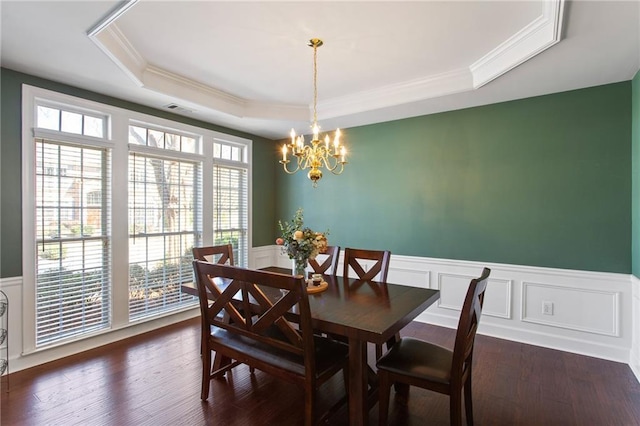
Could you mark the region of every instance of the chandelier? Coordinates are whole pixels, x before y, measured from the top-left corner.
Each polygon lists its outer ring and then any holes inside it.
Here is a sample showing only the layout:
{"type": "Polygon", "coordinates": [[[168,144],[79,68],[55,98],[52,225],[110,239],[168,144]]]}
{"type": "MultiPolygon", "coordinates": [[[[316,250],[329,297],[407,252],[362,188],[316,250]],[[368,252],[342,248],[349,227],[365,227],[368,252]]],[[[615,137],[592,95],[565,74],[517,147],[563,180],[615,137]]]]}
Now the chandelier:
{"type": "Polygon", "coordinates": [[[290,133],[291,139],[290,143],[285,143],[282,148],[282,158],[279,162],[283,167],[286,173],[293,174],[300,170],[310,169],[307,176],[313,183],[313,188],[317,187],[318,181],[324,176],[321,169],[325,168],[335,175],[341,174],[346,163],[346,149],[340,142],[340,129],[336,129],[332,142],[330,135],[326,134],[322,143],[319,137],[320,127],[317,122],[317,48],[323,45],[323,41],[314,37],[307,44],[314,49],[313,64],[313,85],[314,89],[313,108],[313,121],[311,125],[312,136],[311,145],[305,145],[304,135],[297,136],[293,128],[290,133]],[[293,161],[286,159],[290,151],[294,158],[295,169],[289,171],[288,164],[293,161]]]}

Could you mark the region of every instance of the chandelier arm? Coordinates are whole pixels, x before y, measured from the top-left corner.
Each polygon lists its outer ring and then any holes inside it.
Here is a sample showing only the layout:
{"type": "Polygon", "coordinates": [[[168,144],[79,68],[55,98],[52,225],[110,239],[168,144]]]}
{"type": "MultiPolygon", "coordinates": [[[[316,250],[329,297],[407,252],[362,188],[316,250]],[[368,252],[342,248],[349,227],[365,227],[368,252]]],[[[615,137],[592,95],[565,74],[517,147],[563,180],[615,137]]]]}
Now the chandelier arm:
{"type": "Polygon", "coordinates": [[[327,169],[328,170],[333,172],[339,164],[339,163],[336,158],[331,155],[327,154],[326,154],[322,156],[322,161],[327,169]],[[331,157],[335,160],[335,163],[332,165],[331,157]]]}
{"type": "Polygon", "coordinates": [[[288,169],[287,164],[291,162],[287,160],[288,161],[280,161],[281,164],[283,164],[283,168],[286,173],[289,174],[294,174],[300,170],[300,166],[299,161],[295,170],[291,171],[288,169]]]}
{"type": "Polygon", "coordinates": [[[339,175],[343,172],[344,168],[344,165],[347,163],[345,162],[339,162],[336,166],[337,168],[337,165],[340,165],[340,167],[339,171],[335,171],[335,167],[334,169],[330,169],[330,172],[335,175],[339,175]]]}

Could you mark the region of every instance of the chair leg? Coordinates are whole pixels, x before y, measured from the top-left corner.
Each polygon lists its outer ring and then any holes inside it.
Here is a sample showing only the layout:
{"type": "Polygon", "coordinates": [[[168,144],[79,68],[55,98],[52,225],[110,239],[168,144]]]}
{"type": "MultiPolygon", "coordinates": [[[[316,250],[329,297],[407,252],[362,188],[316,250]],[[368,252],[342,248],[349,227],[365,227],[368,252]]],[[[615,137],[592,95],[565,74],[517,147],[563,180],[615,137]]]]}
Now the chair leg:
{"type": "Polygon", "coordinates": [[[450,397],[450,422],[451,426],[461,426],[462,422],[462,408],[461,404],[462,394],[462,390],[451,392],[450,397]]]}
{"type": "Polygon", "coordinates": [[[389,375],[385,372],[379,369],[378,373],[379,381],[378,385],[379,385],[378,391],[379,395],[379,425],[383,426],[387,425],[388,417],[389,405],[390,391],[391,385],[389,375]]]}
{"type": "Polygon", "coordinates": [[[401,405],[405,405],[408,403],[410,386],[405,383],[397,382],[394,384],[394,388],[396,393],[396,400],[397,402],[403,404],[401,405]]]}
{"type": "Polygon", "coordinates": [[[376,353],[376,361],[381,358],[382,354],[382,345],[378,344],[375,345],[376,353]]]}
{"type": "Polygon", "coordinates": [[[314,389],[310,386],[305,386],[305,405],[304,422],[305,426],[313,426],[315,422],[315,394],[314,389]]]}
{"type": "Polygon", "coordinates": [[[472,398],[471,373],[470,371],[468,377],[464,386],[465,413],[466,413],[466,422],[468,426],[473,426],[473,415],[472,398]]]}
{"type": "Polygon", "coordinates": [[[208,397],[211,375],[211,351],[203,345],[201,347],[203,351],[201,355],[202,361],[202,375],[201,396],[202,401],[206,401],[208,397]]]}

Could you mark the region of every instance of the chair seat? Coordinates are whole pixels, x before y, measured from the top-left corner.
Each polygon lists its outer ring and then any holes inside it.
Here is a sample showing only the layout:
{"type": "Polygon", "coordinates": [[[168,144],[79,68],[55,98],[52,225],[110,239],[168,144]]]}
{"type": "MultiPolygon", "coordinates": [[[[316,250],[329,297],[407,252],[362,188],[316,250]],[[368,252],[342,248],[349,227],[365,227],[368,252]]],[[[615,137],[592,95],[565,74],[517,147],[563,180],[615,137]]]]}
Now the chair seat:
{"type": "MultiPolygon", "coordinates": [[[[303,357],[284,350],[279,350],[271,345],[264,344],[254,339],[221,329],[215,329],[210,338],[211,346],[215,349],[219,345],[237,352],[243,356],[249,357],[275,366],[280,369],[292,372],[296,375],[304,377],[305,373],[305,366],[303,357]]],[[[335,368],[336,363],[348,358],[348,346],[342,343],[333,341],[319,336],[314,336],[316,357],[316,377],[320,377],[335,368]]],[[[278,338],[280,333],[276,331],[269,333],[274,337],[278,338]]],[[[246,360],[238,359],[241,363],[246,360]]]]}
{"type": "Polygon", "coordinates": [[[452,350],[427,342],[409,337],[403,337],[384,355],[377,361],[377,368],[392,373],[399,374],[414,378],[440,383],[446,385],[450,384],[451,378],[451,370],[453,354],[452,350]]]}

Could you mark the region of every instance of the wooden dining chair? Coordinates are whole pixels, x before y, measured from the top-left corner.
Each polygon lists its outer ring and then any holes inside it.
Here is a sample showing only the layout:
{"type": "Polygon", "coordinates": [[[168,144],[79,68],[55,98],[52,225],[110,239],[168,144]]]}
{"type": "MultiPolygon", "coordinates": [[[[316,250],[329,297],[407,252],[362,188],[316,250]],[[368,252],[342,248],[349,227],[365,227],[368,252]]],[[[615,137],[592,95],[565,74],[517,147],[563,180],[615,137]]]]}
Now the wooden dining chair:
{"type": "MultiPolygon", "coordinates": [[[[212,263],[225,264],[234,266],[233,248],[231,244],[226,244],[222,245],[197,247],[192,247],[193,259],[212,263]]],[[[233,361],[216,353],[214,360],[214,368],[218,369],[225,365],[229,365],[233,361]]],[[[201,354],[203,354],[205,342],[201,340],[201,354]]],[[[225,316],[226,320],[230,320],[227,314],[221,313],[225,316]]],[[[251,368],[251,372],[254,372],[253,368],[251,368]]]]}
{"type": "MultiPolygon", "coordinates": [[[[389,268],[391,252],[389,251],[345,248],[343,273],[343,277],[348,278],[351,276],[350,271],[354,272],[356,277],[360,280],[376,281],[380,283],[386,283],[389,268]]],[[[376,344],[376,361],[382,354],[382,345],[376,344]]],[[[388,342],[386,346],[390,347],[400,337],[397,335],[395,340],[388,342]]]]}
{"type": "Polygon", "coordinates": [[[311,319],[311,314],[305,279],[299,276],[193,261],[202,318],[202,339],[207,343],[202,359],[202,377],[201,400],[208,399],[210,381],[232,367],[226,366],[219,370],[211,369],[211,351],[223,354],[239,363],[247,364],[283,380],[294,383],[304,389],[304,401],[305,425],[313,425],[316,420],[316,395],[320,385],[342,370],[346,388],[348,373],[348,346],[314,334],[311,319]],[[223,321],[219,314],[224,311],[231,315],[232,321],[223,321]],[[296,323],[291,322],[292,312],[296,313],[296,323]]]}
{"type": "Polygon", "coordinates": [[[390,260],[391,251],[372,250],[345,248],[344,255],[344,260],[343,277],[348,278],[354,275],[350,273],[351,269],[359,280],[374,280],[380,282],[386,282],[387,278],[390,260]]]}
{"type": "Polygon", "coordinates": [[[328,246],[325,252],[317,256],[321,256],[324,258],[322,264],[317,261],[318,257],[315,259],[309,259],[309,263],[314,273],[326,275],[336,276],[340,250],[340,246],[328,246]]]}
{"type": "Polygon", "coordinates": [[[462,425],[462,395],[463,389],[467,425],[473,425],[471,378],[472,374],[472,359],[475,337],[482,310],[490,269],[485,267],[480,277],[471,280],[461,312],[453,351],[435,344],[409,337],[402,337],[377,363],[379,382],[379,425],[386,425],[388,415],[390,388],[395,383],[405,384],[405,393],[411,385],[450,395],[450,424],[454,426],[462,425]]]}
{"type": "Polygon", "coordinates": [[[231,244],[225,244],[227,245],[222,245],[199,247],[193,247],[192,251],[194,259],[214,263],[223,264],[227,263],[232,266],[234,265],[233,248],[231,244]]]}

